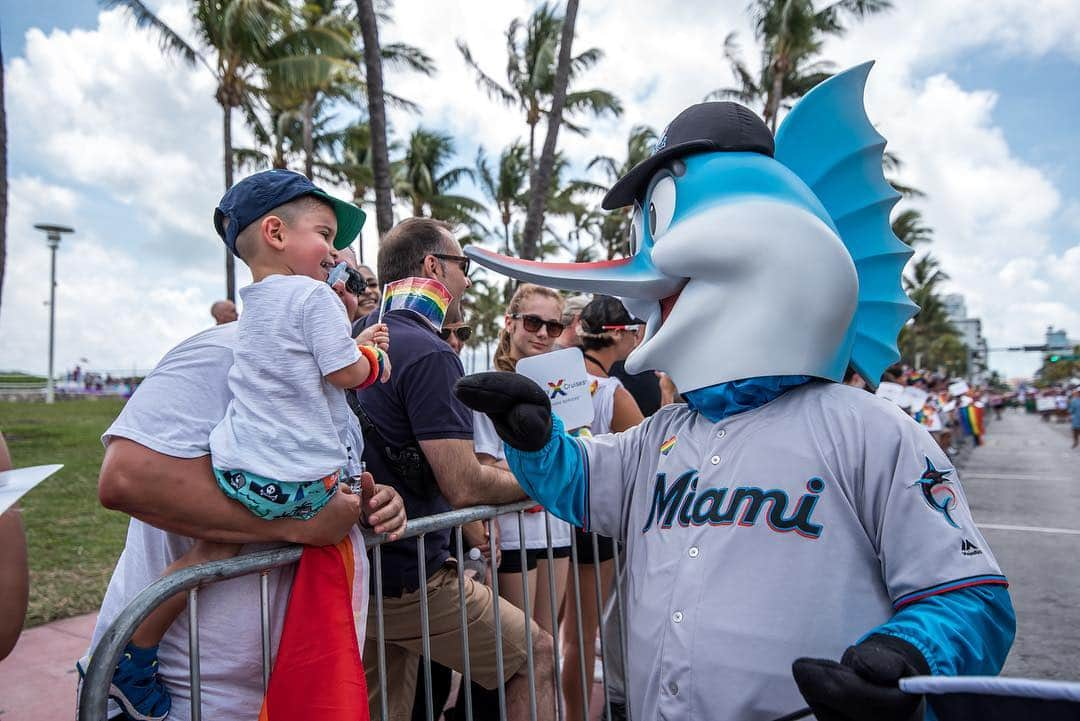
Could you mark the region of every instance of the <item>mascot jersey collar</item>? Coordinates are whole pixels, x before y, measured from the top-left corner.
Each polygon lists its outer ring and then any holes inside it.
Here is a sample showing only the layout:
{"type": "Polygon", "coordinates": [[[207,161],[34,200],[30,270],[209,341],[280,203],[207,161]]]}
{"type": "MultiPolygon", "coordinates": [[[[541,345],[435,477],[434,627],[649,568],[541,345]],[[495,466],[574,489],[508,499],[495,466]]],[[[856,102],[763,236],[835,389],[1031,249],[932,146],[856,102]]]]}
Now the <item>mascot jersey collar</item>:
{"type": "Polygon", "coordinates": [[[716,423],[726,418],[761,406],[777,398],[789,390],[815,379],[805,375],[774,375],[735,380],[690,391],[683,394],[687,401],[689,408],[703,415],[710,421],[716,423]]]}

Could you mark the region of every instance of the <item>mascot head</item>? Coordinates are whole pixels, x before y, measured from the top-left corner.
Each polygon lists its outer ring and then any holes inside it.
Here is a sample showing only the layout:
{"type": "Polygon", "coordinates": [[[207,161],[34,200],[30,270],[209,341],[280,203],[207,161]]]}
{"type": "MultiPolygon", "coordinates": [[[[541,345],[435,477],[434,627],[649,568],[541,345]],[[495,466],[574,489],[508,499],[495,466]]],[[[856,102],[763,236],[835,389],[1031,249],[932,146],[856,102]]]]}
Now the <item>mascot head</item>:
{"type": "Polygon", "coordinates": [[[881,162],[885,141],[870,125],[863,107],[863,91],[870,62],[828,79],[809,93],[788,115],[774,139],[760,117],[732,102],[701,103],[684,110],[665,129],[650,156],[617,181],[602,201],[607,210],[633,206],[629,234],[630,258],[596,263],[544,263],[514,259],[471,246],[465,250],[476,262],[516,278],[563,289],[604,293],[620,297],[633,315],[647,319],[646,336],[625,364],[630,372],[665,370],[683,392],[735,380],[763,376],[809,375],[839,381],[850,363],[864,378],[876,380],[899,356],[895,344],[898,331],[916,309],[900,288],[900,275],[912,251],[892,234],[888,215],[899,196],[883,178],[881,162]]]}

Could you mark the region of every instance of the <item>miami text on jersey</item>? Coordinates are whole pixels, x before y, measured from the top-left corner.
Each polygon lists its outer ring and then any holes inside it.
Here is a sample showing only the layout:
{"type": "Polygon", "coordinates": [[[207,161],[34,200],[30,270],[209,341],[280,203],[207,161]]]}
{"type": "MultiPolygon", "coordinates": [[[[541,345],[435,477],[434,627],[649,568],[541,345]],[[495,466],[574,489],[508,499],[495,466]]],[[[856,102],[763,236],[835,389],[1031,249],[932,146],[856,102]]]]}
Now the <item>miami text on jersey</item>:
{"type": "Polygon", "coordinates": [[[824,527],[811,521],[811,516],[826,482],[818,477],[810,478],[806,484],[807,492],[800,497],[792,514],[785,517],[789,501],[788,493],[781,489],[764,489],[752,486],[741,486],[733,489],[710,487],[698,492],[698,470],[690,469],[683,473],[668,487],[665,472],[657,473],[649,515],[641,532],[646,534],[654,524],[662,530],[670,528],[676,521],[683,527],[708,525],[715,526],[736,525],[745,527],[754,526],[762,514],[770,529],[779,532],[793,532],[810,539],[818,539],[824,527]],[[766,504],[769,510],[763,514],[766,504]]]}

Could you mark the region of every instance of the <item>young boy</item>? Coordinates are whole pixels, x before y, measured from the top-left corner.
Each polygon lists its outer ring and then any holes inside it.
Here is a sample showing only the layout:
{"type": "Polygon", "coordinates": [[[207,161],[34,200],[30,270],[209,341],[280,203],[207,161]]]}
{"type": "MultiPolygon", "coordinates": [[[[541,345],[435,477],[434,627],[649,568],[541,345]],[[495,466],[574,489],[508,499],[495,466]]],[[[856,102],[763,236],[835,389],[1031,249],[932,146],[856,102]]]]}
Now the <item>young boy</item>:
{"type": "MultiPolygon", "coordinates": [[[[346,502],[340,494],[352,492],[342,482],[346,465],[361,456],[359,434],[349,434],[350,414],[344,390],[389,379],[390,365],[383,351],[389,341],[385,325],[376,325],[353,341],[348,319],[358,300],[338,281],[332,290],[326,281],[338,254],[359,232],[366,215],[357,207],[329,196],[303,175],[282,169],[251,175],[226,192],[215,212],[215,226],[228,248],[250,268],[254,282],[239,291],[244,302],[228,384],[233,396],[220,423],[212,431],[209,440],[214,473],[222,491],[260,517],[309,519],[329,504],[346,502]]],[[[133,635],[114,674],[110,694],[132,719],[157,721],[169,715],[169,694],[156,672],[158,643],[186,604],[185,594],[177,594],[152,612],[133,635]]],[[[190,551],[166,568],[166,574],[203,562],[235,556],[241,546],[197,540],[190,551]]]]}

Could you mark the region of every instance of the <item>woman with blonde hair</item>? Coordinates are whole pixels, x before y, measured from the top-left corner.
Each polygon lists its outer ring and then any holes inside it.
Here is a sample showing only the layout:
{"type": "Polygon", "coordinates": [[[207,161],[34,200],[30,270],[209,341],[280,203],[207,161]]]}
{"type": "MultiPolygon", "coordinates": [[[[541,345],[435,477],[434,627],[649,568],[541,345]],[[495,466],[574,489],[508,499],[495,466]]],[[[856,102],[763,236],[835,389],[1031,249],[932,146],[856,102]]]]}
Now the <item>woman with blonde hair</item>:
{"type": "MultiPolygon", "coordinates": [[[[549,633],[553,631],[565,588],[571,533],[569,524],[537,508],[539,512],[526,513],[524,519],[525,543],[530,605],[535,621],[549,633]],[[551,583],[546,551],[548,523],[551,528],[551,538],[554,554],[555,608],[551,608],[551,583]]],[[[508,305],[493,362],[496,369],[513,372],[520,359],[550,352],[564,328],[561,322],[563,299],[557,291],[533,284],[522,284],[517,288],[508,305]]],[[[500,538],[501,560],[499,571],[499,593],[520,608],[524,608],[523,585],[519,574],[522,570],[520,556],[521,542],[516,514],[508,514],[497,518],[500,538]]],[[[476,413],[474,417],[474,443],[480,462],[505,466],[502,444],[487,415],[476,413]]]]}

